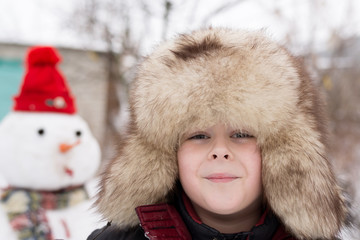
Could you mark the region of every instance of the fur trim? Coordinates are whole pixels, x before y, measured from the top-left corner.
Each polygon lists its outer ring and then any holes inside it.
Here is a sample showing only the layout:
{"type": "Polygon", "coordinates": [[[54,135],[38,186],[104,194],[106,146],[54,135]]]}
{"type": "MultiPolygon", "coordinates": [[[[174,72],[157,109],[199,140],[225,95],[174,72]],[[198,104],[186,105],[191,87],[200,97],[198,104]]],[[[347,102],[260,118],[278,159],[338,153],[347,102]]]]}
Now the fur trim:
{"type": "Polygon", "coordinates": [[[124,145],[121,153],[109,166],[104,174],[98,201],[98,207],[105,217],[122,227],[135,225],[138,221],[136,217],[134,208],[139,205],[155,203],[163,200],[173,187],[178,175],[176,159],[176,149],[184,133],[195,128],[207,127],[220,122],[224,122],[234,127],[247,130],[255,136],[262,151],[264,192],[270,206],[289,231],[300,239],[333,238],[343,223],[346,213],[345,207],[330,164],[325,157],[325,124],[321,102],[314,85],[293,57],[284,49],[266,38],[259,32],[236,31],[218,28],[198,31],[188,35],[183,35],[162,45],[151,55],[147,57],[141,65],[130,96],[131,128],[128,139],[124,145]]]}

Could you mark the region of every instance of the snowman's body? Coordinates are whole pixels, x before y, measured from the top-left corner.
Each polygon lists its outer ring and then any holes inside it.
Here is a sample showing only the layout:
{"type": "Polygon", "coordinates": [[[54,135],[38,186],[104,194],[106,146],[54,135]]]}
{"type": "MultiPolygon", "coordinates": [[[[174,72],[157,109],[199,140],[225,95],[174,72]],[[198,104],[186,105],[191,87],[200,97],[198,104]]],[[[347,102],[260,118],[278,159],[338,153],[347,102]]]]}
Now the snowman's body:
{"type": "MultiPolygon", "coordinates": [[[[93,184],[89,186],[98,169],[100,162],[100,151],[98,143],[92,135],[85,121],[79,116],[75,114],[50,113],[42,112],[24,112],[12,112],[7,115],[0,124],[0,173],[9,186],[3,192],[10,191],[9,198],[0,200],[0,239],[12,240],[18,239],[19,233],[14,225],[20,225],[33,218],[29,217],[28,203],[30,198],[28,192],[36,192],[50,194],[60,192],[70,193],[70,197],[63,201],[69,204],[58,208],[41,208],[46,220],[45,226],[50,227],[52,239],[85,239],[94,229],[104,225],[91,207],[93,201],[85,198],[84,192],[91,197],[95,192],[88,189],[93,189],[93,184]],[[15,210],[17,216],[24,215],[25,219],[18,218],[15,222],[11,217],[15,210]],[[82,189],[84,186],[86,190],[76,192],[72,189],[82,189]]],[[[32,199],[38,199],[36,195],[32,199]]]]}

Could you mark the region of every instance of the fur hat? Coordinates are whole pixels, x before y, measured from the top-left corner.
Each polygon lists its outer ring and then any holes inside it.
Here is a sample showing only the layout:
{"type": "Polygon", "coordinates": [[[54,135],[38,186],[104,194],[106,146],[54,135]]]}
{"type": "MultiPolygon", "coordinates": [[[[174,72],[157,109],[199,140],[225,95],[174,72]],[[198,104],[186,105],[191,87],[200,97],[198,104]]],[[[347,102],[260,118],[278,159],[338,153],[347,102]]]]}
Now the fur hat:
{"type": "Polygon", "coordinates": [[[314,85],[303,70],[300,64],[284,49],[267,38],[260,32],[253,32],[217,28],[196,31],[188,35],[182,35],[161,45],[141,63],[130,97],[130,105],[131,117],[128,135],[121,148],[120,155],[109,164],[103,176],[97,205],[101,213],[120,228],[135,226],[138,222],[134,208],[140,205],[157,203],[163,201],[174,186],[178,176],[176,153],[179,142],[184,133],[195,128],[208,127],[219,122],[228,124],[236,128],[249,130],[255,137],[262,153],[262,175],[265,198],[272,210],[293,235],[301,239],[333,238],[343,223],[346,213],[342,197],[330,164],[326,158],[325,133],[325,124],[322,102],[314,85]]]}

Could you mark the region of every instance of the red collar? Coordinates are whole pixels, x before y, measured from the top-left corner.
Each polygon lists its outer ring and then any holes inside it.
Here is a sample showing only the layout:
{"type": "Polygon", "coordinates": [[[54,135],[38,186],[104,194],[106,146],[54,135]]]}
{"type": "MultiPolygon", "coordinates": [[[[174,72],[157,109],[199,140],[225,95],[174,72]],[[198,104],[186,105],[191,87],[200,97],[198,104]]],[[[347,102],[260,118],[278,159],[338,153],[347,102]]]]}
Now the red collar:
{"type": "Polygon", "coordinates": [[[171,236],[171,239],[190,240],[191,236],[188,230],[181,217],[177,211],[174,206],[167,204],[155,204],[151,205],[140,206],[136,208],[136,212],[139,218],[142,228],[144,229],[145,235],[148,239],[164,239],[171,236]]]}

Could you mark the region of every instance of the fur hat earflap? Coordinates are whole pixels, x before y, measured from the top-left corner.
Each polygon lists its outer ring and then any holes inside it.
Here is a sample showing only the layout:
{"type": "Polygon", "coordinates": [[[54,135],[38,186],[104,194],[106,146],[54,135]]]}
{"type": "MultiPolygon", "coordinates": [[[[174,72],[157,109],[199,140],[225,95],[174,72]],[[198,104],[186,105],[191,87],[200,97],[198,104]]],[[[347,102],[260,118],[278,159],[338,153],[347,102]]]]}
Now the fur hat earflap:
{"type": "Polygon", "coordinates": [[[176,153],[180,140],[185,133],[196,128],[206,128],[220,122],[227,124],[239,129],[245,129],[256,137],[262,156],[262,175],[265,198],[269,206],[291,233],[299,239],[331,239],[337,234],[345,219],[346,209],[329,162],[326,157],[325,129],[326,123],[323,108],[323,103],[315,86],[299,63],[287,50],[270,40],[261,32],[253,32],[220,28],[210,28],[182,35],[161,45],[141,63],[130,96],[130,130],[119,156],[109,164],[103,176],[97,206],[104,216],[120,227],[133,226],[138,223],[134,208],[140,205],[162,202],[173,188],[178,176],[176,153]]]}

